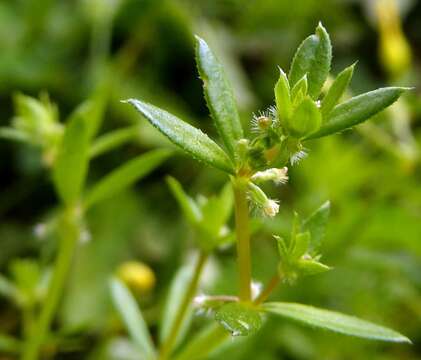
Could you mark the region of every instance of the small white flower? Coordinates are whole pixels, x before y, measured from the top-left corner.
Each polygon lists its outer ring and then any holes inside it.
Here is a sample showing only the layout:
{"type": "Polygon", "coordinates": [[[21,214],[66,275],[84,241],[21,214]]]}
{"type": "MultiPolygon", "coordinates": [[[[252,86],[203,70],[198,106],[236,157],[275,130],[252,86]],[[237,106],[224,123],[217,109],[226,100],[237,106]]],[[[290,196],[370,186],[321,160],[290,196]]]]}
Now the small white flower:
{"type": "Polygon", "coordinates": [[[287,182],[288,180],[288,170],[287,166],[282,168],[271,168],[263,171],[259,171],[254,174],[251,178],[252,181],[257,182],[272,181],[276,183],[277,184],[283,184],[287,182]]]}
{"type": "Polygon", "coordinates": [[[264,204],[263,210],[266,215],[270,217],[274,217],[279,211],[279,205],[277,201],[276,200],[268,199],[268,200],[265,205],[264,204]]]}
{"type": "Polygon", "coordinates": [[[254,183],[250,182],[248,185],[249,193],[250,198],[257,207],[262,210],[265,215],[271,217],[275,216],[278,213],[279,209],[278,201],[276,200],[269,199],[261,188],[254,183]]]}

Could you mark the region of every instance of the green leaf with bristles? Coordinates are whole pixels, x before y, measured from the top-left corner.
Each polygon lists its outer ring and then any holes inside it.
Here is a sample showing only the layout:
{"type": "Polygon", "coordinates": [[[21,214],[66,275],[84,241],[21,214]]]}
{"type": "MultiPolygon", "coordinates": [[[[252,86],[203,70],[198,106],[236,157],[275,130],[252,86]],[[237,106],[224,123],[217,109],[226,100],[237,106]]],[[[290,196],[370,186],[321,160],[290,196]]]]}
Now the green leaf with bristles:
{"type": "Polygon", "coordinates": [[[293,87],[306,73],[308,77],[308,93],[315,101],[318,97],[322,87],[328,76],[330,68],[332,56],[332,49],[329,35],[321,23],[320,23],[316,29],[315,34],[308,37],[301,43],[294,56],[289,74],[290,87],[293,87]]]}
{"type": "Polygon", "coordinates": [[[231,158],[235,160],[236,149],[238,140],[244,137],[243,131],[231,86],[225,74],[222,66],[206,42],[196,35],[196,60],[200,76],[203,82],[205,97],[214,122],[220,136],[231,158]]]}
{"type": "Polygon", "coordinates": [[[347,335],[359,337],[374,340],[394,342],[401,342],[412,343],[409,339],[403,335],[395,331],[385,327],[373,324],[373,323],[351,316],[336,312],[296,303],[272,302],[261,305],[263,311],[296,321],[308,326],[332,331],[347,335]]]}
{"type": "Polygon", "coordinates": [[[336,106],[325,120],[319,130],[312,134],[306,137],[306,139],[311,139],[318,138],[346,130],[367,120],[395,102],[408,88],[398,87],[389,87],[385,88],[382,88],[359,95],[336,106]]]}
{"type": "Polygon", "coordinates": [[[226,154],[216,143],[200,130],[174,116],[166,111],[152,105],[135,99],[129,99],[126,102],[132,105],[156,128],[167,137],[176,145],[196,159],[202,161],[223,171],[229,173],[233,173],[233,166],[226,154]]]}

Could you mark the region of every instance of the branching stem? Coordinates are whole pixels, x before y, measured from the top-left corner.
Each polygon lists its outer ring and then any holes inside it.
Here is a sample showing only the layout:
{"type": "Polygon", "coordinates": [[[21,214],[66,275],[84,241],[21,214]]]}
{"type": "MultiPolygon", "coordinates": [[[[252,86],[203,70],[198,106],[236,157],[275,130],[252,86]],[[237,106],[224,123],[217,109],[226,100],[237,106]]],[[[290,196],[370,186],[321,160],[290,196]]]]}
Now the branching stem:
{"type": "Polygon", "coordinates": [[[280,282],[280,278],[278,274],[275,274],[263,290],[259,295],[254,301],[254,305],[259,305],[266,301],[267,299],[279,283],[280,282]]]}

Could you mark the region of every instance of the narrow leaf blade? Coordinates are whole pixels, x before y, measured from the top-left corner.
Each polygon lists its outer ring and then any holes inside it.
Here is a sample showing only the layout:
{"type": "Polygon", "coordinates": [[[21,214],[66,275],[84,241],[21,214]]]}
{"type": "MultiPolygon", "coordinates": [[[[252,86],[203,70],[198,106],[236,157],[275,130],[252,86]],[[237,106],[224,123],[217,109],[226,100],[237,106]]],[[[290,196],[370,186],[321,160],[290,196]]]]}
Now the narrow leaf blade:
{"type": "Polygon", "coordinates": [[[201,211],[200,210],[192,198],[189,197],[184,191],[180,183],[174,178],[169,176],[166,180],[169,187],[171,191],[178,203],[188,221],[195,225],[199,222],[202,217],[201,211]]]}
{"type": "Polygon", "coordinates": [[[196,35],[196,60],[200,76],[203,82],[206,101],[217,129],[232,159],[235,159],[237,141],[244,136],[238,112],[230,83],[226,77],[222,66],[219,62],[206,42],[196,35]]]}
{"type": "Polygon", "coordinates": [[[326,201],[305,220],[302,227],[304,231],[309,231],[311,235],[311,247],[316,248],[319,246],[325,235],[326,228],[330,213],[330,201],[326,201]]]}
{"type": "Polygon", "coordinates": [[[332,49],[329,36],[322,24],[319,24],[314,34],[306,38],[299,47],[293,59],[289,75],[289,78],[291,89],[306,73],[308,77],[308,93],[313,99],[317,99],[321,89],[328,76],[330,68],[332,56],[332,49]]]}
{"type": "Polygon", "coordinates": [[[121,317],[133,341],[139,349],[143,358],[148,359],[152,359],[155,355],[155,351],[147,325],[135,300],[130,292],[124,284],[120,280],[113,278],[110,282],[110,289],[114,306],[121,317]]]}
{"type": "Polygon", "coordinates": [[[280,76],[275,86],[274,93],[275,91],[275,99],[277,110],[278,116],[281,122],[286,122],[290,118],[292,111],[292,107],[290,89],[288,80],[287,76],[281,68],[279,68],[280,72],[280,76]]]}
{"type": "Polygon", "coordinates": [[[99,137],[94,141],[90,149],[90,153],[89,154],[91,159],[99,156],[114,149],[119,146],[123,144],[136,139],[139,135],[139,126],[133,126],[113,131],[99,137]]]}
{"type": "Polygon", "coordinates": [[[308,136],[307,139],[319,138],[325,136],[348,129],[368,119],[386,108],[395,102],[408,88],[398,87],[387,87],[368,92],[352,98],[336,106],[329,115],[326,120],[318,131],[308,136]]]}
{"type": "Polygon", "coordinates": [[[320,328],[347,335],[376,340],[394,342],[403,342],[412,343],[409,339],[403,335],[395,331],[385,327],[377,325],[367,321],[359,319],[355,317],[332,311],[321,309],[306,305],[294,303],[271,302],[262,305],[262,309],[266,312],[276,314],[312,327],[320,328]]]}
{"type": "Polygon", "coordinates": [[[76,110],[68,121],[53,169],[53,180],[56,190],[63,202],[69,205],[77,201],[84,185],[88,168],[89,134],[89,129],[87,125],[87,119],[85,115],[85,106],[81,106],[76,110]]]}
{"type": "MultiPolygon", "coordinates": [[[[191,266],[184,266],[178,270],[171,284],[162,315],[161,325],[159,333],[159,338],[161,344],[167,339],[169,335],[177,316],[177,311],[180,307],[184,298],[184,296],[191,281],[193,276],[193,270],[191,266]]],[[[193,311],[192,306],[190,306],[185,316],[176,340],[175,347],[182,341],[186,334],[193,315],[193,311]]]]}
{"type": "Polygon", "coordinates": [[[229,159],[222,149],[212,140],[200,130],[181,120],[175,116],[165,111],[147,103],[134,99],[130,99],[126,101],[134,106],[148,121],[175,144],[195,158],[228,173],[233,173],[233,168],[229,159]]]}
{"type": "Polygon", "coordinates": [[[165,149],[158,149],[139,156],[116,169],[102,179],[91,189],[87,193],[84,204],[86,209],[99,202],[110,197],[123,190],[142,178],[147,175],[157,167],[173,153],[169,150],[165,149]]]}
{"type": "Polygon", "coordinates": [[[356,62],[350,66],[344,69],[335,79],[322,101],[321,106],[321,110],[323,118],[327,117],[331,111],[341,98],[345,92],[351,80],[356,62]]]}

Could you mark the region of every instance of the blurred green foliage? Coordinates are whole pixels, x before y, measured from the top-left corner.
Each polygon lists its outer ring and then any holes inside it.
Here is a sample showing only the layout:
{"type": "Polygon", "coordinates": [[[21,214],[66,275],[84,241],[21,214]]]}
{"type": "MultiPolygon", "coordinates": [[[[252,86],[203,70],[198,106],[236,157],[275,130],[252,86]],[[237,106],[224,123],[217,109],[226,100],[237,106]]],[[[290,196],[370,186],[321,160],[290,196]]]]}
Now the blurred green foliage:
{"type": "MultiPolygon", "coordinates": [[[[401,13],[404,38],[412,52],[412,59],[389,64],[387,54],[394,53],[394,49],[377,48],[384,43],[384,16],[393,16],[393,10],[379,11],[374,4],[385,7],[388,0],[369,1],[311,0],[294,1],[264,0],[241,1],[237,0],[102,0],[54,1],[17,0],[0,2],[0,126],[7,126],[14,115],[15,92],[31,95],[46,94],[41,98],[57,104],[62,120],[85,99],[98,96],[105,106],[103,123],[99,134],[131,124],[137,129],[130,142],[93,160],[87,179],[88,185],[133,156],[168,142],[119,100],[131,97],[142,98],[168,110],[211,134],[216,132],[209,120],[194,62],[194,33],[204,37],[216,52],[233,84],[243,124],[249,124],[252,113],[273,104],[273,85],[278,76],[277,65],[286,68],[296,46],[321,20],[328,27],[335,46],[334,75],[358,59],[358,70],[349,87],[356,93],[391,83],[420,87],[421,3],[414,1],[396,1],[401,13]]],[[[317,277],[305,278],[293,287],[283,287],[272,297],[344,311],[400,330],[413,340],[413,346],[374,343],[305,329],[288,322],[268,320],[256,335],[229,343],[214,359],[373,359],[378,360],[419,359],[421,355],[421,178],[419,148],[421,141],[421,99],[417,89],[392,109],[377,116],[371,124],[360,126],[356,132],[334,136],[308,145],[311,155],[289,170],[290,182],[285,187],[267,189],[281,199],[280,215],[273,221],[257,224],[252,246],[254,279],[264,282],[272,275],[278,260],[277,246],[269,234],[288,235],[294,209],[305,215],[329,198],[332,204],[331,217],[323,247],[323,261],[335,269],[317,277]],[[243,346],[229,346],[240,341],[243,346]]],[[[136,352],[111,304],[108,289],[108,278],[125,260],[138,260],[148,264],[158,278],[156,287],[138,300],[153,331],[158,323],[170,282],[179,267],[189,261],[193,232],[184,219],[164,180],[166,172],[180,180],[189,194],[215,195],[223,187],[225,179],[217,170],[207,169],[182,156],[176,156],[143,182],[142,186],[114,196],[89,210],[86,223],[92,239],[79,247],[71,277],[56,325],[61,330],[49,339],[48,352],[56,359],[135,359],[136,352]]],[[[24,336],[20,310],[38,306],[44,295],[43,286],[57,243],[48,231],[57,200],[39,148],[3,140],[0,144],[1,173],[0,204],[0,345],[5,353],[1,359],[14,359],[13,353],[20,346],[9,335],[24,336]],[[17,288],[8,286],[12,278],[17,288]]],[[[203,291],[212,294],[235,294],[236,275],[233,248],[227,247],[212,257],[203,279],[203,291]]],[[[207,316],[199,316],[195,323],[207,323],[207,316]]],[[[52,133],[60,132],[60,124],[55,123],[52,133]]],[[[54,106],[50,115],[57,120],[54,106]]]]}

